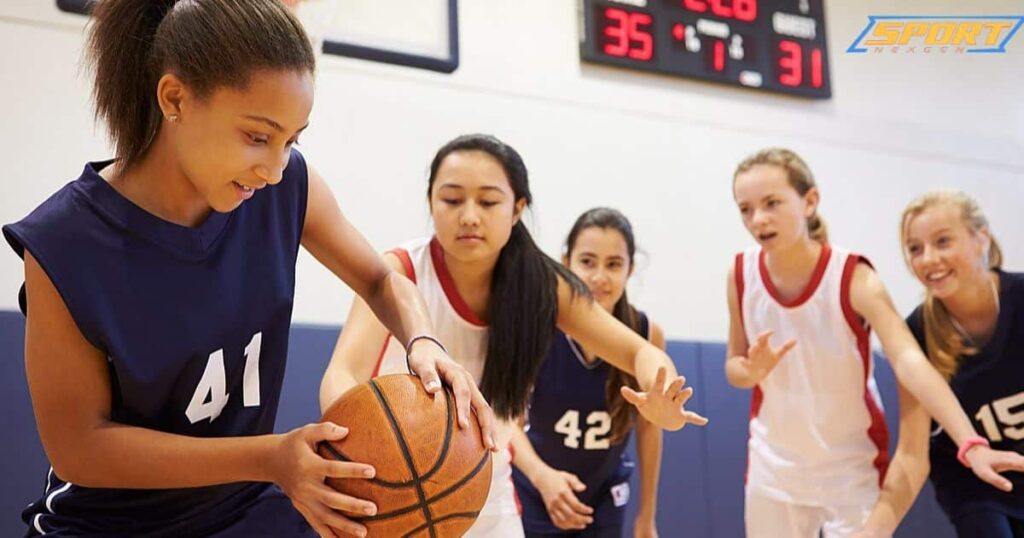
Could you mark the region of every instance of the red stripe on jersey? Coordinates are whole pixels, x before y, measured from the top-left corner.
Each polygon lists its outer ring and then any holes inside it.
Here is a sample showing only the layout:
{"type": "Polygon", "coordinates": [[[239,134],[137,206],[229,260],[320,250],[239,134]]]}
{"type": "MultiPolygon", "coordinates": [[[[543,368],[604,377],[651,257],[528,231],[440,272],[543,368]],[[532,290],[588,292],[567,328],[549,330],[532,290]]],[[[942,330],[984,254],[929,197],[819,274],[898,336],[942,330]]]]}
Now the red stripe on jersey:
{"type": "Polygon", "coordinates": [[[743,315],[743,296],[745,287],[744,274],[743,253],[738,253],[735,258],[734,271],[734,278],[736,286],[739,316],[742,328],[744,322],[743,315]]]}
{"type": "Polygon", "coordinates": [[[818,287],[823,277],[829,261],[831,253],[831,248],[827,243],[822,245],[822,247],[820,255],[809,282],[799,296],[792,300],[788,301],[782,299],[780,294],[776,289],[768,271],[765,261],[765,252],[762,248],[760,252],[758,262],[760,275],[764,285],[770,296],[782,306],[788,308],[794,308],[800,306],[810,299],[818,287]]]}
{"type": "Polygon", "coordinates": [[[447,298],[459,316],[469,323],[481,327],[487,327],[486,323],[480,320],[476,315],[469,307],[459,293],[445,263],[443,248],[435,236],[430,243],[430,254],[433,265],[443,290],[447,298]]]}
{"type": "MultiPolygon", "coordinates": [[[[737,293],[737,300],[741,325],[744,323],[743,312],[743,297],[745,289],[744,272],[744,256],[742,252],[735,256],[734,275],[737,293]]],[[[759,386],[755,386],[752,390],[751,404],[749,416],[749,422],[758,416],[763,400],[763,393],[759,386]]],[[[750,433],[748,428],[748,457],[747,470],[745,473],[744,482],[747,482],[749,471],[749,449],[750,433]]]]}
{"type": "Polygon", "coordinates": [[[395,248],[389,252],[397,257],[400,261],[405,272],[405,276],[411,280],[415,285],[416,281],[416,273],[408,251],[402,248],[395,248]]]}
{"type": "Polygon", "coordinates": [[[375,378],[378,377],[383,360],[391,338],[389,333],[385,338],[384,342],[379,353],[371,378],[375,378]]]}
{"type": "Polygon", "coordinates": [[[867,434],[876,447],[878,451],[873,463],[879,474],[879,485],[882,485],[889,463],[889,455],[888,451],[889,437],[883,413],[868,388],[867,382],[870,371],[870,327],[862,317],[852,307],[850,296],[853,274],[858,264],[863,263],[870,267],[874,268],[867,259],[859,255],[849,254],[842,273],[840,297],[842,310],[846,321],[856,337],[858,351],[862,359],[864,371],[864,401],[871,419],[867,434]]]}

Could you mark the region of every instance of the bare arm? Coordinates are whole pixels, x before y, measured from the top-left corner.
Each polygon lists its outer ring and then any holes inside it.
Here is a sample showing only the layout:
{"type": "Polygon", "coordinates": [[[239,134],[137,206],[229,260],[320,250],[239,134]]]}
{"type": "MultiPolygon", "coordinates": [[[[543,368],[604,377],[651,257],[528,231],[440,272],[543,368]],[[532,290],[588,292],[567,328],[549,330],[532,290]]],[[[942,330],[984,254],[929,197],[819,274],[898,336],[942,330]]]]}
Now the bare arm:
{"type": "Polygon", "coordinates": [[[652,345],[616,319],[594,302],[572,297],[568,283],[559,277],[558,282],[559,307],[557,324],[562,331],[574,338],[584,347],[612,365],[636,377],[644,392],[638,393],[627,387],[623,387],[621,392],[626,400],[637,407],[640,414],[659,427],[671,430],[678,430],[688,423],[703,425],[707,424],[707,419],[682,407],[692,395],[693,388],[682,388],[686,378],[678,376],[671,358],[663,351],[652,345]]]}
{"type": "Polygon", "coordinates": [[[869,536],[890,536],[895,530],[911,507],[924,484],[930,469],[928,449],[930,418],[920,403],[901,385],[899,391],[900,413],[899,440],[894,457],[888,469],[879,498],[865,525],[864,530],[869,536]]]}
{"type": "MultiPolygon", "coordinates": [[[[373,313],[404,346],[414,336],[435,334],[424,300],[413,283],[389,267],[363,237],[342,214],[334,197],[321,176],[310,166],[307,212],[302,237],[302,244],[317,260],[351,287],[359,297],[363,298],[373,313]]],[[[429,341],[421,341],[416,344],[432,345],[429,341]]]]}
{"type": "Polygon", "coordinates": [[[730,265],[727,275],[727,297],[729,312],[729,334],[727,348],[725,371],[728,382],[735,387],[743,389],[751,388],[757,384],[749,367],[749,361],[745,359],[748,345],[741,318],[738,291],[736,286],[734,265],[730,265]]]}
{"type": "Polygon", "coordinates": [[[334,355],[338,355],[340,346],[344,356],[341,362],[349,367],[329,368],[330,379],[321,384],[320,400],[323,409],[355,381],[363,378],[369,366],[371,374],[375,355],[367,352],[370,346],[384,341],[379,326],[384,327],[400,341],[407,351],[411,370],[420,377],[429,393],[441,390],[440,378],[447,382],[455,395],[458,420],[461,427],[468,427],[470,407],[476,412],[483,431],[484,443],[495,451],[493,414],[477,388],[471,375],[430,339],[418,339],[410,346],[410,340],[421,335],[436,337],[429,312],[420,292],[411,281],[386,263],[341,213],[336,201],[323,179],[313,168],[309,168],[309,192],[302,244],[314,257],[351,287],[364,302],[356,301],[353,308],[358,326],[349,335],[365,332],[366,342],[341,335],[334,355]],[[378,322],[375,326],[364,314],[373,315],[378,322]],[[364,304],[369,313],[361,313],[364,304]],[[361,359],[362,365],[353,364],[361,359]]]}
{"type": "Polygon", "coordinates": [[[511,443],[515,456],[513,463],[526,477],[540,494],[552,523],[561,530],[582,530],[592,522],[593,508],[580,502],[575,493],[585,491],[585,485],[574,474],[550,467],[536,452],[520,423],[519,427],[512,428],[511,443]]]}
{"type": "Polygon", "coordinates": [[[860,315],[876,330],[885,352],[901,385],[919,401],[929,415],[934,417],[958,446],[967,438],[976,435],[974,428],[949,386],[941,376],[930,364],[903,320],[897,312],[884,286],[872,268],[865,264],[859,264],[854,271],[851,287],[851,303],[854,310],[860,315]]]}
{"type": "MultiPolygon", "coordinates": [[[[902,318],[898,315],[886,290],[874,270],[865,264],[859,264],[854,271],[851,287],[851,303],[854,310],[876,329],[886,354],[900,383],[945,430],[957,446],[961,446],[965,440],[977,434],[969,418],[960,405],[950,387],[928,361],[902,318]]],[[[972,472],[982,480],[1004,491],[1012,489],[1011,482],[997,473],[1008,470],[1024,471],[1024,457],[1014,452],[992,450],[985,446],[974,446],[965,454],[972,472]]]]}
{"type": "Polygon", "coordinates": [[[325,477],[364,478],[374,471],[368,465],[324,460],[312,448],[322,440],[343,438],[348,430],[331,424],[310,425],[281,435],[211,438],[196,438],[116,423],[111,420],[111,391],[105,354],[85,340],[51,281],[30,253],[25,252],[25,276],[28,305],[25,357],[28,383],[39,433],[45,450],[56,474],[69,482],[88,487],[123,488],[178,488],[214,485],[242,481],[277,482],[316,529],[326,530],[325,524],[354,532],[362,527],[346,519],[332,509],[361,513],[374,505],[336,492],[323,484],[325,477]]]}
{"type": "MultiPolygon", "coordinates": [[[[339,397],[350,389],[371,379],[378,357],[391,335],[362,298],[356,297],[353,301],[350,311],[340,334],[320,387],[320,406],[323,413],[339,397]]],[[[400,274],[404,274],[401,264],[393,254],[385,254],[384,261],[400,274]]]]}
{"type": "MultiPolygon", "coordinates": [[[[637,441],[637,450],[640,486],[640,504],[634,528],[634,536],[657,536],[655,521],[656,517],[658,488],[662,455],[663,437],[662,431],[639,416],[636,423],[637,441]]],[[[665,338],[661,327],[651,322],[650,339],[651,344],[660,349],[665,350],[665,338]]]]}
{"type": "Polygon", "coordinates": [[[659,369],[664,369],[670,379],[678,375],[671,358],[661,350],[653,346],[602,308],[595,302],[585,300],[581,297],[570,298],[569,284],[559,278],[559,299],[557,323],[560,329],[580,343],[582,347],[600,357],[611,365],[636,377],[642,389],[647,390],[652,387],[659,369]]]}

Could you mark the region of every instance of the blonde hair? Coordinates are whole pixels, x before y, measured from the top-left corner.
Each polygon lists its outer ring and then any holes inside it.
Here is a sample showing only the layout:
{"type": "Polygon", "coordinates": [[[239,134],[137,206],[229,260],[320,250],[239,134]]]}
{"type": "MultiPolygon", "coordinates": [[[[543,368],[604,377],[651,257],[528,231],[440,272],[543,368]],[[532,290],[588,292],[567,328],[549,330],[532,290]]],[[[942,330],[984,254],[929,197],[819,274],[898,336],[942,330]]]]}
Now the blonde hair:
{"type": "MultiPolygon", "coordinates": [[[[978,352],[977,348],[969,345],[955,325],[950,313],[942,302],[927,291],[922,307],[922,315],[927,356],[938,370],[948,382],[957,371],[961,357],[974,355],[978,352]]],[[[910,257],[907,247],[907,235],[910,221],[927,209],[943,203],[959,209],[962,220],[973,235],[987,229],[991,239],[987,260],[990,269],[999,269],[1002,264],[1002,254],[1000,246],[991,233],[988,220],[975,200],[963,192],[955,190],[932,190],[912,201],[905,209],[901,218],[900,240],[905,261],[910,267],[910,257]]]]}
{"type": "MultiPolygon", "coordinates": [[[[808,166],[795,152],[782,148],[768,148],[759,151],[743,160],[738,166],[734,174],[734,180],[740,174],[748,171],[756,165],[771,165],[778,166],[786,172],[789,185],[795,189],[801,196],[805,195],[810,189],[816,187],[816,182],[808,166]]],[[[811,239],[822,243],[828,243],[827,225],[821,216],[816,212],[806,220],[811,239]]]]}

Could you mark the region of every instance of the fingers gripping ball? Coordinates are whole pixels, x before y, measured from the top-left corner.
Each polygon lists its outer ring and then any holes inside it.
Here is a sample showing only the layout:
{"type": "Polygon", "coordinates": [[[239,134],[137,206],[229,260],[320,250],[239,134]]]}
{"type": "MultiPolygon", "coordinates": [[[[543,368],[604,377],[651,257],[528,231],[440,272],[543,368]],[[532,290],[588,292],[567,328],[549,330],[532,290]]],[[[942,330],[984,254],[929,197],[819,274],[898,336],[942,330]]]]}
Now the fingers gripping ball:
{"type": "Polygon", "coordinates": [[[347,392],[325,412],[323,419],[348,427],[351,431],[343,440],[321,443],[317,450],[323,458],[371,464],[376,470],[376,478],[367,480],[328,478],[328,484],[340,492],[377,503],[377,514],[369,517],[352,517],[368,527],[368,536],[418,538],[460,536],[471,526],[486,501],[491,479],[491,454],[483,445],[480,427],[474,414],[469,428],[458,428],[453,394],[447,387],[433,397],[426,392],[418,378],[410,375],[389,375],[374,379],[347,392]]]}

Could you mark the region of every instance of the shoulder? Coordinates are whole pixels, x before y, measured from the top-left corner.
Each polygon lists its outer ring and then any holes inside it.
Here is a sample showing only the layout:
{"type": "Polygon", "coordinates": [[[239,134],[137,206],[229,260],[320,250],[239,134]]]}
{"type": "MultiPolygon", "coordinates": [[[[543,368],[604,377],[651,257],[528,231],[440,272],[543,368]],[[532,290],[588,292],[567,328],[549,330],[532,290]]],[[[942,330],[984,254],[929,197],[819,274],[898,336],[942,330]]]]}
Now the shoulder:
{"type": "Polygon", "coordinates": [[[27,248],[39,262],[45,263],[51,255],[58,255],[68,250],[82,250],[90,240],[100,240],[111,231],[123,232],[120,225],[112,227],[113,223],[120,222],[115,218],[104,218],[102,195],[109,189],[97,172],[111,162],[101,163],[87,163],[81,175],[57,191],[21,220],[4,226],[3,233],[7,242],[20,257],[24,258],[24,253],[27,248]]]}
{"type": "Polygon", "coordinates": [[[384,261],[394,270],[416,283],[418,274],[425,269],[424,263],[433,265],[433,257],[439,255],[443,256],[443,251],[438,244],[435,248],[435,242],[432,237],[420,237],[406,242],[388,250],[383,255],[384,261]]]}
{"type": "Polygon", "coordinates": [[[845,252],[843,272],[843,283],[849,282],[850,293],[855,297],[860,296],[878,297],[887,294],[884,284],[878,275],[870,261],[862,255],[851,252],[845,252]]]}
{"type": "Polygon", "coordinates": [[[1024,273],[1014,272],[1008,272],[1000,271],[1000,284],[1006,295],[1016,301],[1024,303],[1024,273]]]}

